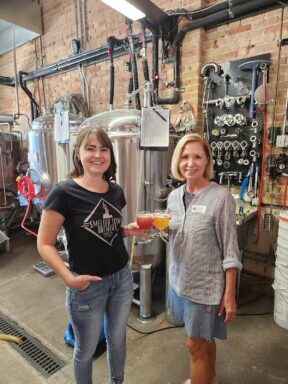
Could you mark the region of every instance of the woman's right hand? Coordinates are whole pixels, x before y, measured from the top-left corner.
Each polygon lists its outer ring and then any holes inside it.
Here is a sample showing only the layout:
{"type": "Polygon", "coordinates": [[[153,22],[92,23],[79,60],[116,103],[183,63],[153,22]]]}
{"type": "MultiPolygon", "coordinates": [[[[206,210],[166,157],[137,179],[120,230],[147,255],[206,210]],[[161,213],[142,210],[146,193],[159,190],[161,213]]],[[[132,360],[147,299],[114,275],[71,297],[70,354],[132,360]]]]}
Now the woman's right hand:
{"type": "Polygon", "coordinates": [[[73,276],[73,277],[72,281],[67,284],[69,287],[70,288],[80,291],[87,289],[91,283],[91,282],[96,281],[102,280],[102,278],[97,276],[87,275],[81,275],[77,276],[73,276]]]}

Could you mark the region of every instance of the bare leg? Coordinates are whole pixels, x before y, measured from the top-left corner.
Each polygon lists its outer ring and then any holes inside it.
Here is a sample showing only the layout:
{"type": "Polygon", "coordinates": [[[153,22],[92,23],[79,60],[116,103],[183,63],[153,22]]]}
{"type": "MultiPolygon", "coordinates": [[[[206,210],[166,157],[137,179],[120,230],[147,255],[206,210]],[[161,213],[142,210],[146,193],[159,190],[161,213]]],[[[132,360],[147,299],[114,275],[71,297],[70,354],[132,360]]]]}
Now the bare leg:
{"type": "Polygon", "coordinates": [[[208,345],[209,356],[210,366],[210,373],[211,371],[210,382],[212,384],[217,384],[216,371],[215,367],[216,361],[216,345],[215,340],[212,340],[208,345]]]}
{"type": "Polygon", "coordinates": [[[187,341],[187,345],[191,356],[191,370],[190,375],[192,384],[211,384],[211,379],[215,371],[214,351],[213,347],[209,347],[210,343],[204,339],[189,337],[187,341]],[[214,366],[214,372],[212,371],[214,366]]]}

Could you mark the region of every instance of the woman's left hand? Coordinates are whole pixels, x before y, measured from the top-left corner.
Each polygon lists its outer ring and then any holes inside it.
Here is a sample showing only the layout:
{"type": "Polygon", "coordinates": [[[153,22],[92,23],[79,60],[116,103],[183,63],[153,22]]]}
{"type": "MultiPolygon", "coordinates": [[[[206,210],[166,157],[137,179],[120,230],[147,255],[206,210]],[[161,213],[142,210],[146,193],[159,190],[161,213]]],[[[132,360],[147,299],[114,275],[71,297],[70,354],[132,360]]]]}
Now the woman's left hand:
{"type": "Polygon", "coordinates": [[[144,236],[144,237],[149,235],[149,231],[148,230],[140,229],[136,222],[133,222],[121,227],[123,237],[140,236],[144,236]]]}
{"type": "Polygon", "coordinates": [[[224,323],[226,324],[232,321],[236,316],[237,307],[236,303],[235,296],[232,292],[232,294],[228,293],[225,292],[221,300],[218,312],[219,317],[223,314],[225,308],[225,316],[224,323]]]}

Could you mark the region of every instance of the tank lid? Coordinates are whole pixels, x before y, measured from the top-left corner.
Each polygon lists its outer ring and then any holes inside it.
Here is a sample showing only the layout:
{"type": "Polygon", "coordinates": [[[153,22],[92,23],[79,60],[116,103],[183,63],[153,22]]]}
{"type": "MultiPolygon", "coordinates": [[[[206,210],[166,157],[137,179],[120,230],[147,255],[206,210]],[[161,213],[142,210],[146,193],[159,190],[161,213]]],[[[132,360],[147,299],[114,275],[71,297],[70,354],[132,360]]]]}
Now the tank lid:
{"type": "Polygon", "coordinates": [[[91,117],[87,119],[81,124],[80,129],[90,126],[100,127],[107,131],[108,135],[110,133],[125,132],[138,133],[140,132],[141,114],[140,110],[134,110],[125,109],[121,110],[114,110],[100,113],[91,117]]]}
{"type": "MultiPolygon", "coordinates": [[[[32,121],[32,129],[35,130],[45,129],[49,129],[53,130],[54,128],[54,122],[55,114],[50,112],[51,113],[46,113],[32,121]]],[[[81,114],[77,115],[69,113],[69,129],[78,129],[80,125],[83,121],[83,118],[81,114]]]]}

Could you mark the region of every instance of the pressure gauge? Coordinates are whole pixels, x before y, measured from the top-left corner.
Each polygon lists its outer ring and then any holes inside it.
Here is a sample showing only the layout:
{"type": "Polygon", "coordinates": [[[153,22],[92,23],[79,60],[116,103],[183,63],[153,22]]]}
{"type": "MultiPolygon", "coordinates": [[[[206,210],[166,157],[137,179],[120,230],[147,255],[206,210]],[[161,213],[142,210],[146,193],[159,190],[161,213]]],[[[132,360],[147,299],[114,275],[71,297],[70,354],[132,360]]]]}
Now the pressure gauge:
{"type": "Polygon", "coordinates": [[[78,54],[80,52],[81,44],[79,40],[77,39],[72,39],[71,42],[71,50],[73,54],[78,54]]]}

